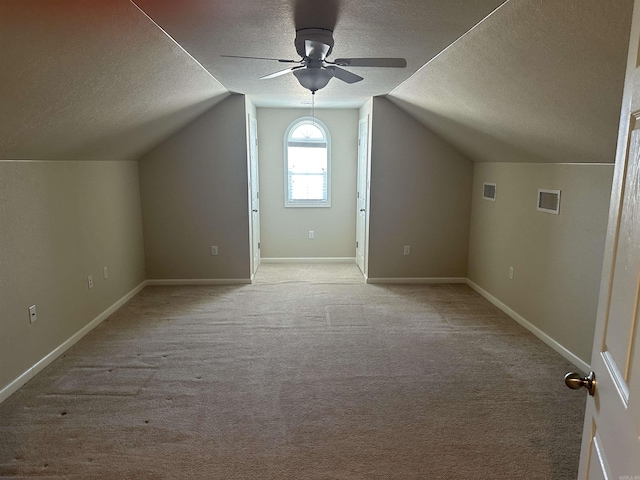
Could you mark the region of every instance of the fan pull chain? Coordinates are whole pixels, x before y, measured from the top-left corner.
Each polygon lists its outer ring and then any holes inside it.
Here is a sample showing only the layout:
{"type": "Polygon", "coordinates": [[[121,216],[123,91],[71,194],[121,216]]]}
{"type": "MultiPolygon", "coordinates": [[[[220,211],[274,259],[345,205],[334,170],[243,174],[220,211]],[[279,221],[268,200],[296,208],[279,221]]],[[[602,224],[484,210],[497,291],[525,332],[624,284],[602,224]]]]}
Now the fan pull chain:
{"type": "Polygon", "coordinates": [[[315,127],[315,91],[312,91],[312,123],[315,127]]]}

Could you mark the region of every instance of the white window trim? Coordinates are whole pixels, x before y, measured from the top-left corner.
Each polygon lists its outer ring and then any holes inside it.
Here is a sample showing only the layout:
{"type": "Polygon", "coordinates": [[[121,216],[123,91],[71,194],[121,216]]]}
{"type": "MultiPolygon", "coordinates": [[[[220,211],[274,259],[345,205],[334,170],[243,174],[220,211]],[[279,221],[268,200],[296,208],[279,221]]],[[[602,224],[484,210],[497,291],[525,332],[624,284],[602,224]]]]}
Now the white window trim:
{"type": "Polygon", "coordinates": [[[316,118],[309,116],[303,116],[293,121],[285,131],[283,142],[284,152],[283,174],[284,182],[284,206],[287,208],[326,208],[331,207],[331,139],[329,130],[325,124],[316,118]],[[290,138],[292,132],[299,126],[308,123],[314,123],[322,129],[325,135],[327,147],[327,201],[322,203],[318,202],[289,202],[289,189],[288,166],[288,145],[290,138]]]}

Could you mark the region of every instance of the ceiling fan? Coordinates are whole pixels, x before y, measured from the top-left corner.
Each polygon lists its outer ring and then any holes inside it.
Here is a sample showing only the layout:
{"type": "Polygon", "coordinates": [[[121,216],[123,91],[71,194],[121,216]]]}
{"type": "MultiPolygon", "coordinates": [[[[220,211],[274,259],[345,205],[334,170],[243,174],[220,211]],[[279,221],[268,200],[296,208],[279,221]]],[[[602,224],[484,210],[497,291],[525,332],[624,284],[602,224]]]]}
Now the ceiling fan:
{"type": "Polygon", "coordinates": [[[333,61],[327,60],[334,46],[333,31],[328,29],[320,28],[303,28],[296,31],[295,45],[297,53],[301,56],[301,60],[294,60],[259,57],[251,57],[231,55],[222,55],[222,57],[267,60],[273,60],[282,63],[291,63],[296,65],[258,78],[271,79],[291,72],[303,87],[314,93],[318,90],[324,88],[333,77],[350,84],[363,80],[364,78],[340,67],[382,67],[403,68],[407,66],[405,58],[338,58],[333,61]]]}

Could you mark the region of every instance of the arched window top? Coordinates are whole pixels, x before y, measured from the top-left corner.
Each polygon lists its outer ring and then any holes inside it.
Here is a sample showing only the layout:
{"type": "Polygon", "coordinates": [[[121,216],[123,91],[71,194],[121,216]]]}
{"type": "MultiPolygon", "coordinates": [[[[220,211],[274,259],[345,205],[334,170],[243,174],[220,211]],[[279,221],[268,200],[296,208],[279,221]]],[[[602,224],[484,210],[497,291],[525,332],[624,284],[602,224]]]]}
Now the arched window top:
{"type": "Polygon", "coordinates": [[[328,128],[320,121],[311,117],[301,117],[291,123],[285,133],[284,141],[285,177],[285,207],[330,207],[331,178],[330,169],[330,140],[328,128]]]}
{"type": "Polygon", "coordinates": [[[309,121],[304,121],[304,123],[299,123],[295,125],[293,129],[290,130],[290,139],[299,140],[323,140],[327,138],[322,128],[317,125],[318,124],[313,124],[309,121]]]}
{"type": "Polygon", "coordinates": [[[329,142],[329,137],[328,130],[324,124],[318,120],[311,117],[301,117],[290,125],[287,131],[286,140],[289,145],[296,145],[303,146],[303,144],[319,144],[325,147],[329,142]]]}

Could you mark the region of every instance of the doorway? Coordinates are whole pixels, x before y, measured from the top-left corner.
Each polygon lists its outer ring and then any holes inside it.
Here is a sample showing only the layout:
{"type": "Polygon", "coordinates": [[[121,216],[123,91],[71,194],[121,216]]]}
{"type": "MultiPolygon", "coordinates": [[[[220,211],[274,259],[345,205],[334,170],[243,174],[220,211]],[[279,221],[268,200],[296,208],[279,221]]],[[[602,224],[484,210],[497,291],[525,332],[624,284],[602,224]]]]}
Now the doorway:
{"type": "MultiPolygon", "coordinates": [[[[258,108],[255,114],[250,112],[256,119],[256,123],[250,122],[253,128],[258,127],[257,157],[259,166],[259,198],[252,194],[251,217],[255,214],[255,204],[259,205],[260,231],[252,236],[252,272],[259,272],[269,263],[351,263],[355,272],[360,272],[355,256],[357,209],[358,122],[361,116],[356,109],[322,109],[316,117],[309,117],[304,109],[290,108],[258,108]],[[305,171],[295,162],[289,162],[293,149],[312,151],[313,155],[326,152],[327,159],[326,166],[313,164],[311,171],[305,171]],[[258,257],[253,262],[253,253],[258,251],[257,242],[260,238],[260,266],[258,270],[258,257]]],[[[252,139],[250,147],[255,148],[256,144],[252,139]]],[[[257,228],[257,219],[252,228],[257,228]]]]}
{"type": "Polygon", "coordinates": [[[251,276],[253,277],[261,263],[260,246],[260,212],[258,159],[257,120],[249,114],[249,151],[250,173],[249,183],[251,199],[250,201],[251,211],[250,217],[251,219],[251,276]]]}
{"type": "Polygon", "coordinates": [[[369,170],[368,166],[369,162],[369,133],[368,131],[369,121],[368,115],[360,119],[358,133],[358,155],[357,178],[357,210],[356,233],[356,263],[366,280],[367,276],[367,251],[368,237],[367,232],[368,218],[368,190],[369,186],[368,175],[369,170]]]}

